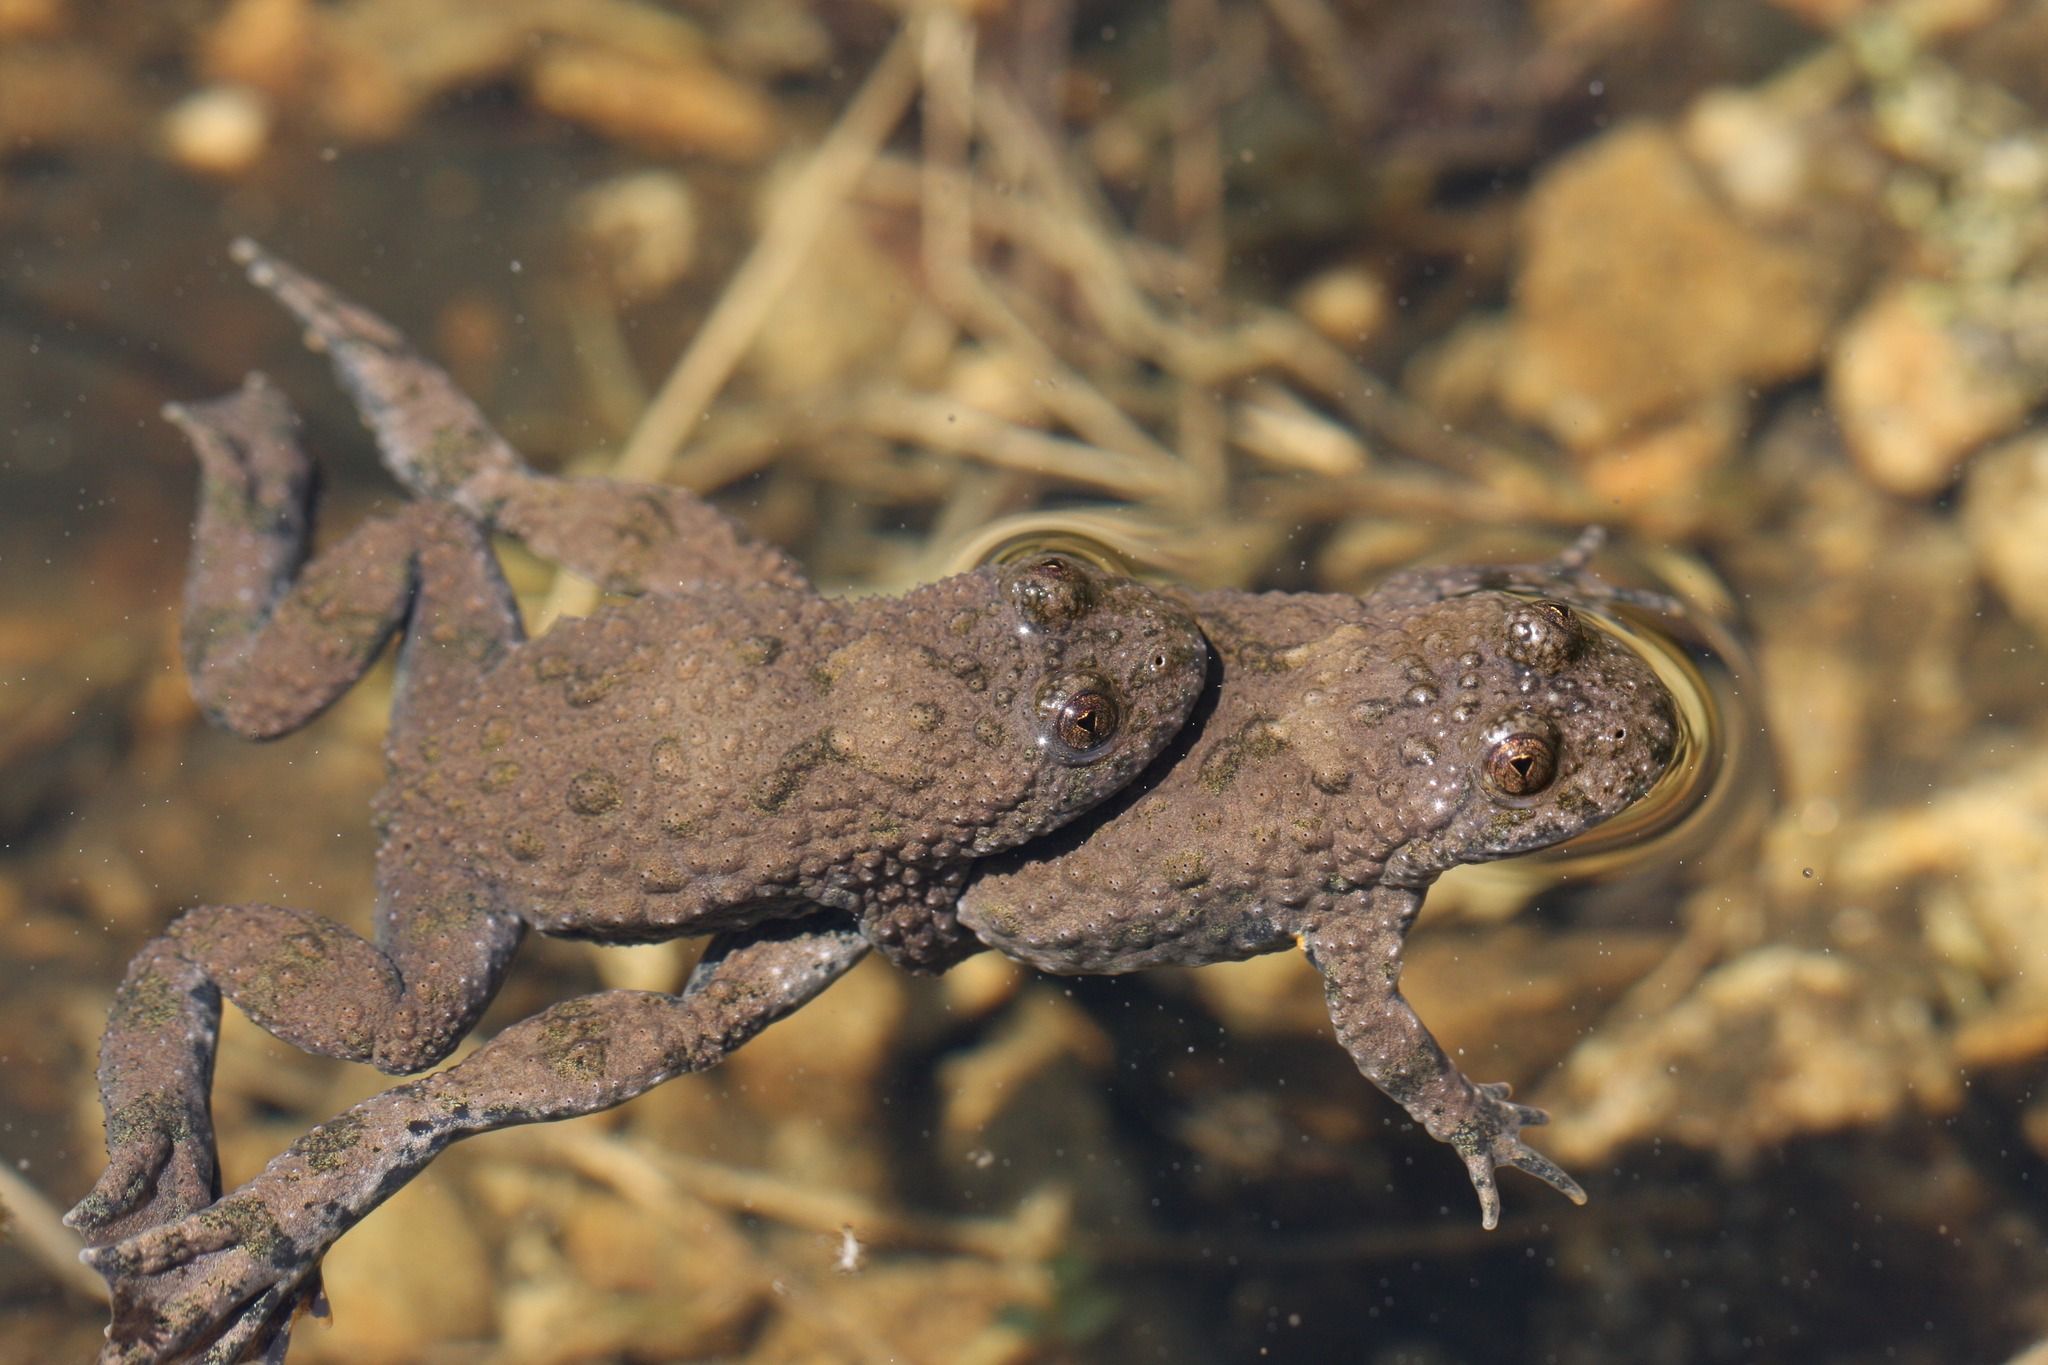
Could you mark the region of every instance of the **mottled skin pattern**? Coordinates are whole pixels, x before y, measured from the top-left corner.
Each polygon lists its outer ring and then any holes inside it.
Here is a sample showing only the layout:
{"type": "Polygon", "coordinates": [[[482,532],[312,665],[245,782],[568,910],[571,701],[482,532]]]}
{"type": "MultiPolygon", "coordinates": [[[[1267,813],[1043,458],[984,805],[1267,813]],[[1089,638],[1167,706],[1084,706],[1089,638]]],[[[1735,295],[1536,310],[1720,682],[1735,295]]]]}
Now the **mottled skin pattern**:
{"type": "Polygon", "coordinates": [[[399,677],[387,747],[374,942],[306,911],[261,905],[197,907],[139,953],[117,995],[100,1057],[110,1165],[70,1216],[114,1290],[106,1361],[282,1358],[294,1309],[318,1298],[317,1263],[326,1246],[451,1141],[475,1132],[607,1108],[677,1073],[703,1068],[822,989],[873,947],[909,967],[939,970],[980,947],[952,912],[971,862],[1054,830],[1133,779],[1182,727],[1206,678],[1207,647],[1187,612],[1149,590],[1055,556],[981,569],[895,599],[824,600],[780,553],[747,543],[719,514],[684,491],[535,476],[450,383],[387,325],[245,243],[237,254],[330,354],[399,480],[425,500],[368,523],[308,564],[310,470],[285,401],[259,378],[218,402],[170,410],[199,453],[203,487],[187,591],[184,652],[196,695],[214,721],[252,738],[282,734],[312,719],[399,636],[399,677]],[[615,991],[561,1004],[507,1031],[451,1070],[393,1090],[314,1130],[242,1188],[221,1199],[207,1099],[222,995],[278,1037],[310,1051],[412,1073],[443,1059],[483,1012],[526,928],[612,940],[717,934],[681,996],[615,991]],[[512,536],[632,599],[527,643],[485,537],[486,528],[512,536]]]}
{"type": "Polygon", "coordinates": [[[1229,960],[1301,945],[1324,976],[1336,1032],[1365,1074],[1462,1156],[1493,1227],[1496,1167],[1518,1166],[1580,1200],[1578,1185],[1519,1139],[1544,1116],[1460,1075],[1398,993],[1401,943],[1429,884],[1447,867],[1547,847],[1610,817],[1643,794],[1667,765],[1676,737],[1671,701],[1644,663],[1572,609],[1609,593],[1582,573],[1585,545],[1543,569],[1462,568],[1405,575],[1360,598],[1208,593],[1171,605],[1065,562],[974,574],[893,603],[831,604],[810,595],[796,569],[681,492],[533,477],[457,393],[382,323],[246,247],[253,276],[290,305],[334,356],[400,479],[429,501],[367,526],[303,569],[308,471],[281,401],[259,381],[222,403],[179,413],[206,475],[188,603],[187,658],[201,701],[223,725],[254,736],[289,731],[337,696],[403,624],[375,945],[304,912],[254,906],[197,909],[140,954],[117,998],[101,1062],[110,1170],[74,1213],[115,1293],[106,1361],[281,1359],[295,1308],[318,1299],[317,1262],[333,1241],[456,1139],[497,1128],[594,1112],[707,1065],[820,991],[873,947],[913,967],[941,968],[985,943],[1054,972],[1104,972],[1229,960]],[[615,991],[563,1003],[505,1031],[457,1066],[376,1096],[315,1129],[239,1190],[218,1198],[206,1098],[220,993],[297,1045],[406,1072],[438,1059],[470,1027],[526,926],[613,940],[718,932],[680,996],[615,991]],[[639,601],[525,644],[479,528],[512,536],[639,601]],[[1069,703],[1088,688],[1117,694],[1115,737],[1094,749],[1106,712],[1069,703]]]}
{"type": "Polygon", "coordinates": [[[1401,577],[1368,598],[1210,593],[1189,597],[1219,658],[1220,676],[1182,739],[1132,789],[1059,833],[978,867],[959,918],[990,946],[1054,973],[1104,973],[1235,960],[1300,945],[1324,977],[1336,1034],[1366,1076],[1464,1159],[1490,1229],[1499,1219],[1494,1169],[1514,1165],[1582,1202],[1580,1187],[1517,1135],[1545,1115],[1509,1101],[1505,1085],[1476,1085],[1459,1073],[1398,992],[1401,945],[1429,884],[1447,868],[1551,846],[1627,808],[1663,773],[1675,746],[1676,718],[1669,694],[1633,650],[1592,627],[1561,598],[1578,589],[1570,558],[1553,571],[1450,571],[1401,577]],[[1539,599],[1489,582],[1548,592],[1539,599]]]}

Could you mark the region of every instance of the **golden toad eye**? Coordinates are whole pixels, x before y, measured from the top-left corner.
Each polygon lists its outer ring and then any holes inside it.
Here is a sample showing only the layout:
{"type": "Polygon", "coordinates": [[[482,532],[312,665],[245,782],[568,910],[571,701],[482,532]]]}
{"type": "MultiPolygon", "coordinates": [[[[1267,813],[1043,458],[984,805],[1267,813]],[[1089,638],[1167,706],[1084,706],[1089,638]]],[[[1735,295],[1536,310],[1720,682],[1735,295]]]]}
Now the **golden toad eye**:
{"type": "Polygon", "coordinates": [[[1042,740],[1061,760],[1078,763],[1092,762],[1111,750],[1124,716],[1114,687],[1099,674],[1084,670],[1052,676],[1041,683],[1037,703],[1042,740]]]}
{"type": "Polygon", "coordinates": [[[1084,690],[1067,697],[1058,708],[1055,720],[1055,731],[1060,742],[1077,754],[1087,754],[1100,749],[1113,738],[1120,724],[1119,708],[1113,698],[1101,691],[1084,690]]]}
{"type": "Polygon", "coordinates": [[[1522,732],[1508,735],[1492,744],[1485,755],[1484,770],[1486,779],[1496,790],[1510,797],[1530,796],[1542,791],[1552,782],[1556,771],[1556,751],[1551,741],[1542,735],[1522,732]]]}

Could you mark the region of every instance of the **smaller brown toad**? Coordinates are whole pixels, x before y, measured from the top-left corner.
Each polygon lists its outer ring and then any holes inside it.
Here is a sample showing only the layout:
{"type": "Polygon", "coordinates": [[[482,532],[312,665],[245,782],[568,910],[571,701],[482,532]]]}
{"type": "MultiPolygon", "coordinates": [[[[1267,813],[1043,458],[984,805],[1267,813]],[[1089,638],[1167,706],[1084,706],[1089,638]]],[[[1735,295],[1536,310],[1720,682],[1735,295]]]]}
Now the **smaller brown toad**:
{"type": "Polygon", "coordinates": [[[1131,788],[1061,832],[980,866],[960,905],[961,921],[992,947],[1053,973],[1106,973],[1231,961],[1299,945],[1322,975],[1336,1036],[1368,1078],[1464,1160],[1489,1229],[1498,1223],[1497,1166],[1516,1166],[1583,1203],[1580,1186],[1518,1136],[1545,1115],[1509,1099],[1505,1084],[1474,1084],[1451,1062],[1398,991],[1402,943],[1430,884],[1447,869],[1553,846],[1627,809],[1665,773],[1679,735],[1672,697],[1642,658],[1572,605],[1581,593],[1601,591],[1578,573],[1585,546],[1548,569],[1451,569],[1401,576],[1366,598],[1213,592],[1187,597],[1219,658],[1220,674],[1182,738],[1131,788]]]}

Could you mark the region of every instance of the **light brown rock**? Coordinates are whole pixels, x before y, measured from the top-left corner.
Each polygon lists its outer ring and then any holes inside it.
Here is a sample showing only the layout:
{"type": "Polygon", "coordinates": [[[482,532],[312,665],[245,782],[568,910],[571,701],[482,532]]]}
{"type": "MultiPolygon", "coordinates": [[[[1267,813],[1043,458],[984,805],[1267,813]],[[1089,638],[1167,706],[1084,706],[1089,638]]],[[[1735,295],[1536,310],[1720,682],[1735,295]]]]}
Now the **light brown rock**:
{"type": "Polygon", "coordinates": [[[1392,315],[1392,299],[1384,278],[1362,265],[1347,262],[1312,277],[1297,289],[1292,299],[1293,309],[1317,332],[1334,343],[1349,348],[1360,348],[1378,338],[1392,315]]]}
{"type": "Polygon", "coordinates": [[[200,68],[215,81],[250,87],[284,101],[299,93],[317,37],[318,17],[310,0],[232,0],[204,36],[199,55],[200,68]]]}
{"type": "Polygon", "coordinates": [[[63,0],[0,0],[0,39],[46,37],[62,32],[67,25],[68,17],[63,0]]]}
{"type": "Polygon", "coordinates": [[[1840,337],[1828,373],[1828,396],[1849,450],[1867,479],[1888,491],[1906,496],[1926,496],[1950,482],[1967,454],[1982,443],[2015,428],[2039,393],[2039,381],[2023,372],[2006,339],[1995,329],[1971,322],[1948,303],[1938,285],[1902,281],[1883,290],[1852,319],[1840,337]]]}
{"type": "Polygon", "coordinates": [[[1658,539],[1682,539],[1697,533],[1711,518],[1717,505],[1708,495],[1709,480],[1733,456],[1747,420],[1747,405],[1731,392],[1724,392],[1657,424],[1588,453],[1580,468],[1587,487],[1603,504],[1619,507],[1629,522],[1639,530],[1658,539]]]}
{"type": "Polygon", "coordinates": [[[315,1324],[301,1335],[318,1342],[321,1359],[355,1361],[404,1359],[436,1343],[489,1337],[493,1329],[493,1269],[476,1222],[443,1178],[414,1181],[336,1245],[321,1264],[329,1299],[338,1308],[325,1331],[315,1324]]]}
{"type": "Polygon", "coordinates": [[[2030,1062],[2048,1051],[2048,918],[2039,913],[2040,891],[2048,874],[2048,852],[2040,833],[2048,824],[2048,758],[2034,746],[2010,763],[1984,764],[1972,779],[1954,784],[1931,799],[1886,812],[1853,828],[1825,874],[1847,904],[1882,906],[1888,898],[1909,897],[1927,948],[1951,973],[1951,983],[1968,982],[1951,1005],[1958,1017],[1954,1045],[1959,1062],[1972,1067],[2030,1062]]]}
{"type": "Polygon", "coordinates": [[[2044,638],[2048,640],[2048,434],[2033,433],[1980,455],[1972,462],[1964,491],[1963,520],[1970,547],[1983,573],[2010,609],[2044,638]]]}
{"type": "Polygon", "coordinates": [[[707,64],[655,64],[603,49],[566,46],[543,51],[528,75],[535,104],[549,112],[590,127],[604,135],[640,144],[656,152],[709,155],[726,161],[749,162],[765,156],[775,145],[777,130],[773,106],[758,89],[707,64]]]}
{"type": "Polygon", "coordinates": [[[182,168],[203,175],[224,178],[240,177],[255,167],[269,143],[272,116],[266,100],[251,88],[233,85],[216,85],[196,91],[171,107],[160,120],[160,138],[167,156],[182,168]]]}
{"type": "Polygon", "coordinates": [[[1662,1138],[1737,1159],[1796,1135],[1880,1122],[1906,1106],[1934,1112],[1950,1111],[1961,1099],[1955,1070],[1928,1008],[1878,987],[1845,958],[1786,946],[1768,946],[1715,970],[1680,1004],[1663,1013],[1594,1035],[1572,1055],[1559,1088],[1539,1099],[1556,1117],[1546,1149],[1561,1162],[1588,1165],[1628,1143],[1662,1138]]]}
{"type": "Polygon", "coordinates": [[[669,170],[642,170],[607,179],[577,194],[569,216],[579,239],[586,244],[616,299],[635,303],[657,296],[681,281],[694,265],[699,232],[696,199],[686,179],[669,170]]]}
{"type": "Polygon", "coordinates": [[[1746,225],[1710,194],[1672,133],[1658,125],[1634,124],[1616,130],[1559,162],[1531,194],[1523,235],[1524,258],[1517,277],[1513,345],[1502,375],[1502,399],[1513,413],[1544,426],[1570,446],[1587,450],[1615,442],[1636,427],[1741,387],[1792,379],[1816,364],[1828,319],[1828,271],[1801,248],[1746,225]]]}

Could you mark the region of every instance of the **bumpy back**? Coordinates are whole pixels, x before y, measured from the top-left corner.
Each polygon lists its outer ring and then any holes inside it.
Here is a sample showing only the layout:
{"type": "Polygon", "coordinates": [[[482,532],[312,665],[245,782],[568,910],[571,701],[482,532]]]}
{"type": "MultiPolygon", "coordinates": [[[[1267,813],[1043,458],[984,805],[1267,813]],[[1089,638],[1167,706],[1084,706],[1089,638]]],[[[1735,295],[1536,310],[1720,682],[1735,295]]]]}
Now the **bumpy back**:
{"type": "Polygon", "coordinates": [[[831,665],[835,743],[853,765],[889,771],[913,783],[938,817],[954,819],[958,839],[976,856],[1008,848],[1058,828],[1128,784],[1183,726],[1202,687],[1208,665],[1207,645],[1189,612],[1138,583],[1112,576],[1072,558],[1050,554],[957,576],[897,599],[857,604],[854,643],[831,665]]]}
{"type": "Polygon", "coordinates": [[[972,859],[1055,829],[1130,781],[1185,722],[1206,670],[1206,648],[1188,613],[1143,588],[1059,558],[965,574],[896,599],[829,601],[783,587],[710,587],[673,599],[645,598],[558,626],[484,677],[423,768],[392,787],[385,823],[396,830],[440,829],[542,929],[625,941],[730,927],[822,905],[857,911],[913,887],[945,888],[972,859]]]}

